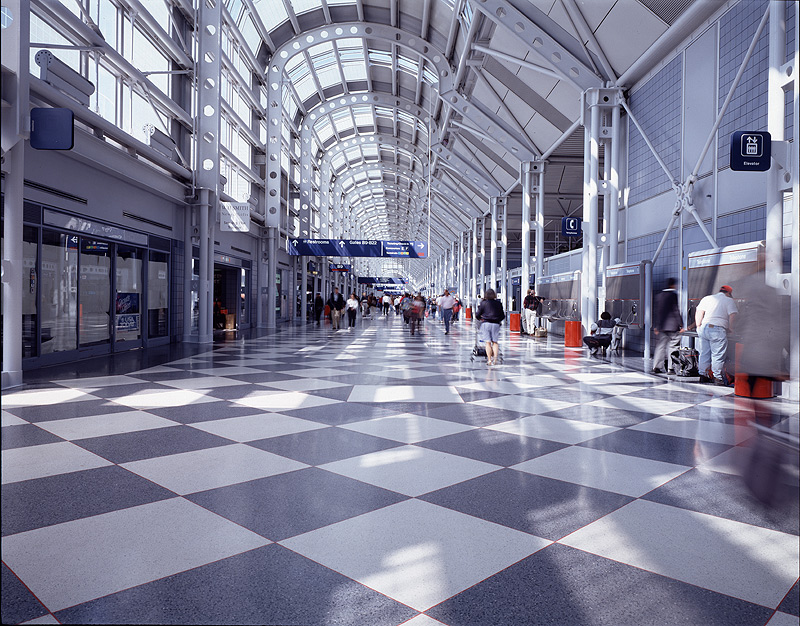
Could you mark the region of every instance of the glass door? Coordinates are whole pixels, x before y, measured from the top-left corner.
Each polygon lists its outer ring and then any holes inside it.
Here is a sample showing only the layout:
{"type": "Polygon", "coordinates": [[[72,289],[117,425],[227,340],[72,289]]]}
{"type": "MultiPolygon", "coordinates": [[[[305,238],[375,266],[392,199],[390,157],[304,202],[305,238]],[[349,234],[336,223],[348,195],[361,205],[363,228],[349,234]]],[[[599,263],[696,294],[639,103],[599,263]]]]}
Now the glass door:
{"type": "Polygon", "coordinates": [[[115,351],[138,347],[142,345],[143,272],[144,250],[123,244],[115,244],[115,287],[114,346],[115,351]]]}
{"type": "Polygon", "coordinates": [[[80,252],[79,308],[79,334],[80,348],[100,353],[107,351],[101,348],[110,346],[111,338],[111,268],[112,260],[110,243],[81,237],[80,252]]]}

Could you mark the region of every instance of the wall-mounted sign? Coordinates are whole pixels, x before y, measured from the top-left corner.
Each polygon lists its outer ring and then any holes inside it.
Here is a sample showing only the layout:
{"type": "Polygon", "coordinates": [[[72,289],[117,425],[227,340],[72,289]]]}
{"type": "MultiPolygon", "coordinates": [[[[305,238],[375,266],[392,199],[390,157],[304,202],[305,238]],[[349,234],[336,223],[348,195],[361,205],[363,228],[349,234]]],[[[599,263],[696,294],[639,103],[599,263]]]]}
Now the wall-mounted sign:
{"type": "Polygon", "coordinates": [[[249,232],[250,226],[250,203],[236,203],[220,202],[220,227],[222,231],[235,232],[249,232]]]}
{"type": "Polygon", "coordinates": [[[580,237],[582,233],[582,227],[581,220],[576,217],[562,217],[562,236],[567,237],[580,237]]]}
{"type": "Polygon", "coordinates": [[[734,171],[767,171],[771,166],[771,137],[769,132],[763,131],[736,131],[731,136],[730,159],[730,168],[734,171]]]}
{"type": "Polygon", "coordinates": [[[71,150],[74,145],[74,115],[72,110],[67,108],[32,108],[30,111],[31,123],[29,139],[31,147],[38,150],[71,150]]]}

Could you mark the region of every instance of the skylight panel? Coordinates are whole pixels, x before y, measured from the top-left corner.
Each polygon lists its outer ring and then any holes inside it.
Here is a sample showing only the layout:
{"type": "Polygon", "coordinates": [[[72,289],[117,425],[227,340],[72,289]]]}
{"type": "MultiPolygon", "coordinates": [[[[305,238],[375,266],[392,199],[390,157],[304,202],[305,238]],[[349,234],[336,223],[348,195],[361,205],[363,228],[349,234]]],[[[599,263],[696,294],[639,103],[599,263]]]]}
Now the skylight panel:
{"type": "Polygon", "coordinates": [[[240,27],[240,31],[246,42],[249,48],[254,55],[257,55],[262,41],[251,16],[248,12],[240,27]]]}
{"type": "Polygon", "coordinates": [[[369,57],[370,63],[381,66],[386,67],[392,67],[392,56],[390,52],[381,50],[369,49],[369,57]]]}
{"type": "Polygon", "coordinates": [[[316,93],[316,88],[311,78],[310,74],[306,74],[300,81],[293,81],[293,85],[300,99],[304,102],[316,93]]]}
{"type": "Polygon", "coordinates": [[[316,9],[321,8],[321,0],[291,0],[291,4],[296,15],[297,15],[316,9]]]}
{"type": "Polygon", "coordinates": [[[341,77],[339,73],[338,67],[334,64],[327,67],[316,70],[316,74],[320,84],[324,88],[326,88],[335,85],[341,85],[341,77]]]}
{"type": "Polygon", "coordinates": [[[398,55],[398,66],[400,70],[405,72],[413,76],[416,76],[418,72],[418,63],[410,58],[405,56],[401,54],[402,55],[398,55]]]}
{"type": "Polygon", "coordinates": [[[342,65],[346,81],[350,82],[365,81],[367,77],[366,67],[362,59],[355,61],[342,61],[342,65]]]}
{"type": "Polygon", "coordinates": [[[348,114],[346,117],[342,117],[339,119],[335,119],[334,122],[337,132],[341,134],[353,129],[353,124],[352,120],[348,114]]]}
{"type": "Polygon", "coordinates": [[[356,122],[359,127],[363,127],[367,126],[374,127],[374,120],[371,111],[369,107],[353,107],[353,112],[356,122]]]}
{"type": "Polygon", "coordinates": [[[272,30],[279,25],[288,19],[288,14],[282,2],[273,0],[254,0],[254,3],[264,25],[267,30],[272,30]]]}

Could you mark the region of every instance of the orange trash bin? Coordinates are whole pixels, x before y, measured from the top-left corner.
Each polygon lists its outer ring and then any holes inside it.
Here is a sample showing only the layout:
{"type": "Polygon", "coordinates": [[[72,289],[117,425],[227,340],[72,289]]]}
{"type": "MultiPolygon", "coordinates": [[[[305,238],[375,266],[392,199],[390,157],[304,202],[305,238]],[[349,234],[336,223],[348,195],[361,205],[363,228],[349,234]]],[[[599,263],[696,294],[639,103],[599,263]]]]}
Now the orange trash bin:
{"type": "Polygon", "coordinates": [[[520,314],[511,312],[509,315],[510,331],[515,332],[513,331],[519,332],[521,331],[521,327],[520,314]]]}
{"type": "Polygon", "coordinates": [[[565,321],[565,347],[581,347],[582,343],[581,322],[579,321],[565,321]]]}
{"type": "Polygon", "coordinates": [[[472,308],[470,307],[466,307],[465,310],[465,319],[471,320],[472,318],[472,308]]]}
{"type": "Polygon", "coordinates": [[[734,394],[739,397],[746,397],[760,399],[774,397],[772,380],[766,378],[756,377],[756,381],[752,388],[751,393],[750,376],[746,373],[740,371],[740,357],[743,347],[741,343],[736,343],[735,350],[735,371],[734,394]]]}

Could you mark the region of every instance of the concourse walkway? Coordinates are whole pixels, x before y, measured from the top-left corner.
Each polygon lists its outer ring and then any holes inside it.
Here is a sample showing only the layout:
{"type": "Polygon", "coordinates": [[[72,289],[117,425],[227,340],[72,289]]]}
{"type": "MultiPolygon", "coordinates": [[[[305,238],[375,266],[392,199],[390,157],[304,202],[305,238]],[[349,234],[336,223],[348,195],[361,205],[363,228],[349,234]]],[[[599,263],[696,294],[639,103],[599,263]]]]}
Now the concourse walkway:
{"type": "MultiPolygon", "coordinates": [[[[59,379],[2,395],[2,623],[276,624],[318,626],[439,626],[610,625],[785,626],[798,624],[798,497],[783,509],[764,509],[743,487],[737,468],[751,438],[749,401],[732,397],[730,389],[676,383],[563,347],[562,338],[537,339],[502,334],[503,365],[491,368],[469,359],[475,329],[462,320],[447,337],[440,322],[426,321],[421,335],[412,337],[399,316],[359,319],[355,330],[292,326],[265,337],[227,343],[165,364],[108,376],[59,379]]],[[[773,400],[783,428],[797,433],[798,404],[773,400]]]]}

